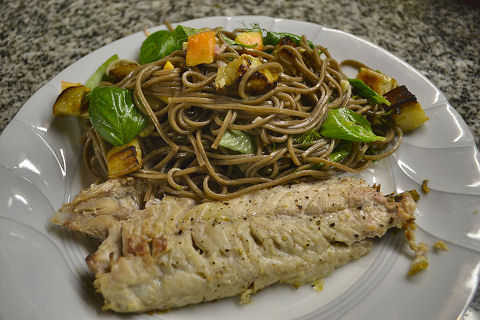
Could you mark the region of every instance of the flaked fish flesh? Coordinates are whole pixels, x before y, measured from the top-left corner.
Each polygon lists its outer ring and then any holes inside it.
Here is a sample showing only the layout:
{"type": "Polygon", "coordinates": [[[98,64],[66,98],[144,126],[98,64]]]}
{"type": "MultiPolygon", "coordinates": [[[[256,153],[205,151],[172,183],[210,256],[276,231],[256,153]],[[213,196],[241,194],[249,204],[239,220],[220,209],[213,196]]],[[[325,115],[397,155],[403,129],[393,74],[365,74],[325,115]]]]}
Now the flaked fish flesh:
{"type": "Polygon", "coordinates": [[[297,286],[325,278],[337,267],[370,252],[372,238],[383,236],[389,228],[400,228],[414,220],[415,203],[409,193],[386,197],[362,180],[351,178],[337,178],[324,181],[294,184],[257,191],[227,201],[196,203],[192,200],[168,196],[148,202],[144,209],[140,209],[139,182],[131,179],[114,179],[102,185],[94,185],[83,191],[70,203],[65,205],[52,217],[53,222],[104,240],[97,251],[86,258],[89,267],[95,274],[94,287],[104,296],[105,308],[120,312],[137,312],[169,309],[240,294],[244,297],[274,283],[288,283],[297,286]]]}

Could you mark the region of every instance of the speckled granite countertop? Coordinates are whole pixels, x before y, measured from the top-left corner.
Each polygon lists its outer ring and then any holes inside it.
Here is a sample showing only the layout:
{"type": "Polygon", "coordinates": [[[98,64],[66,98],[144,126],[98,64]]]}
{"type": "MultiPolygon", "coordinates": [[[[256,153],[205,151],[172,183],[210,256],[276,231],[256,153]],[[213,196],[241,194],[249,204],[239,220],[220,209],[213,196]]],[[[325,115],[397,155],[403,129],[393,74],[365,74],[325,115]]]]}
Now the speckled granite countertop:
{"type": "MultiPolygon", "coordinates": [[[[288,0],[270,1],[250,0],[221,2],[216,0],[120,1],[55,0],[37,1],[22,1],[0,0],[0,51],[1,55],[0,66],[1,83],[0,92],[0,133],[30,96],[59,72],[83,56],[115,40],[141,30],[146,26],[156,26],[167,20],[173,22],[214,15],[264,15],[312,22],[351,33],[377,44],[403,59],[424,74],[444,93],[451,104],[464,118],[473,133],[478,147],[480,140],[480,35],[480,5],[478,0],[463,1],[445,0],[416,0],[394,1],[387,0],[335,1],[288,0]]],[[[478,293],[466,314],[465,319],[479,319],[480,297],[478,293]]]]}

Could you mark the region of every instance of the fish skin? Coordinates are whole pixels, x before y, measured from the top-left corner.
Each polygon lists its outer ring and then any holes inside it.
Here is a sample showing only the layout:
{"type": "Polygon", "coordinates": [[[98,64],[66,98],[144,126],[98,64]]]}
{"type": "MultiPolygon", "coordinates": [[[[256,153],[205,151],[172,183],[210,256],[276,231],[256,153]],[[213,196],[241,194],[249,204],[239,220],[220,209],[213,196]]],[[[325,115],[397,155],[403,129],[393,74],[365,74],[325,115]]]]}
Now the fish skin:
{"type": "MultiPolygon", "coordinates": [[[[404,193],[394,201],[384,196],[361,180],[350,178],[336,178],[329,180],[276,187],[251,193],[226,201],[195,204],[190,200],[166,196],[162,199],[149,202],[145,209],[116,220],[109,227],[108,236],[97,251],[86,259],[89,267],[95,274],[94,287],[103,294],[105,301],[104,309],[120,312],[137,312],[168,309],[256,291],[277,282],[299,285],[316,281],[329,275],[337,267],[366,254],[371,250],[371,238],[383,236],[390,227],[401,228],[405,223],[414,221],[415,203],[409,193],[404,193]]],[[[66,221],[73,218],[77,223],[85,223],[88,219],[77,220],[64,209],[61,214],[69,217],[63,220],[63,225],[70,226],[66,221]]],[[[83,226],[76,225],[77,229],[90,234],[91,222],[83,226]]]]}

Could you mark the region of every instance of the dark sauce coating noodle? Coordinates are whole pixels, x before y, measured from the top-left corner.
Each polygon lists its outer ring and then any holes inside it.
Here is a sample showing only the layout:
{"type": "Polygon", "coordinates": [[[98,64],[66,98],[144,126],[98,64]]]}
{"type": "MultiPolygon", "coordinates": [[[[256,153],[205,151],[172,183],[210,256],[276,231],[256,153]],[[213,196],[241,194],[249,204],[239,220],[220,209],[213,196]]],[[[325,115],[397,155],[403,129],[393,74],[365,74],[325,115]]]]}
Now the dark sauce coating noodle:
{"type": "MultiPolygon", "coordinates": [[[[146,200],[153,195],[169,194],[202,200],[226,200],[256,190],[293,182],[326,178],[344,171],[357,172],[366,168],[371,162],[388,156],[396,150],[401,143],[402,131],[397,127],[385,125],[375,128],[375,133],[387,137],[386,141],[371,143],[353,142],[350,154],[338,163],[330,160],[330,155],[339,142],[335,139],[321,137],[313,141],[298,143],[298,137],[312,130],[318,130],[325,119],[329,109],[341,107],[348,108],[364,115],[367,119],[371,120],[386,112],[381,105],[374,105],[363,99],[353,99],[350,86],[342,86],[341,80],[347,80],[339,65],[330,55],[327,49],[320,46],[311,49],[304,38],[299,46],[285,44],[275,47],[266,47],[261,51],[234,46],[223,42],[219,36],[221,44],[226,50],[216,56],[213,64],[186,67],[185,52],[177,51],[165,58],[139,67],[115,86],[133,89],[135,105],[152,120],[154,130],[146,137],[140,138],[144,157],[143,168],[129,175],[148,181],[146,200]],[[236,92],[227,96],[218,94],[215,88],[215,80],[219,66],[224,65],[244,53],[263,58],[263,64],[245,73],[239,83],[236,92]],[[255,154],[242,154],[226,149],[218,144],[227,129],[241,130],[251,135],[255,143],[256,150],[255,154]],[[260,95],[250,95],[244,90],[249,78],[260,69],[269,69],[279,74],[276,87],[260,95]],[[176,69],[164,70],[164,65],[169,60],[176,69]],[[160,97],[170,97],[169,103],[164,103],[160,97]],[[368,152],[373,146],[376,152],[368,152]],[[275,54],[267,53],[275,49],[275,54]]],[[[89,168],[99,179],[106,178],[105,144],[92,129],[88,129],[84,149],[84,160],[89,168]]],[[[217,31],[231,37],[241,30],[230,32],[217,31]]]]}

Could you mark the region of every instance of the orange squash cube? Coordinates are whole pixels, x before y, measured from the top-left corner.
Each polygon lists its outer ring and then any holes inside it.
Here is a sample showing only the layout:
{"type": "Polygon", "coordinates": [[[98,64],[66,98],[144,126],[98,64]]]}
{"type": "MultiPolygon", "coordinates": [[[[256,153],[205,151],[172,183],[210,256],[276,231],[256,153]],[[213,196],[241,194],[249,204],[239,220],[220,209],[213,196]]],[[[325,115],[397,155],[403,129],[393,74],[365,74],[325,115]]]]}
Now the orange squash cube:
{"type": "Polygon", "coordinates": [[[205,63],[212,63],[214,60],[214,48],[216,44],[216,39],[214,31],[206,31],[188,37],[188,40],[186,56],[186,62],[187,66],[193,66],[205,63]]]}
{"type": "Polygon", "coordinates": [[[263,50],[263,40],[262,35],[260,32],[254,31],[250,31],[252,32],[243,32],[237,35],[235,39],[235,41],[241,44],[248,46],[255,46],[251,48],[259,51],[263,50]]]}

